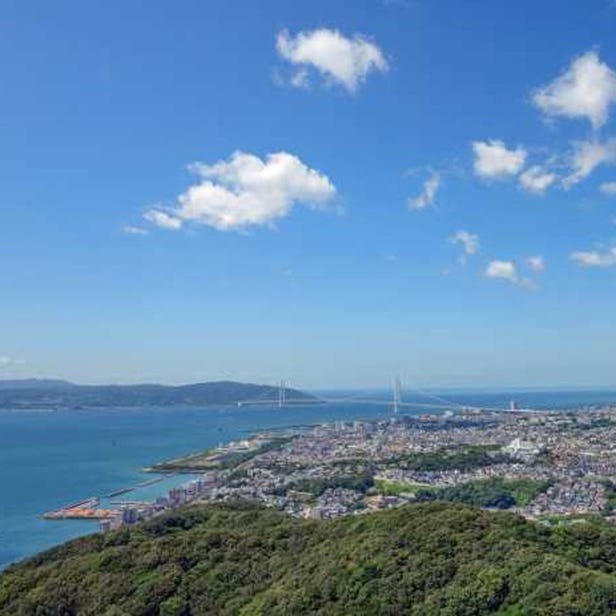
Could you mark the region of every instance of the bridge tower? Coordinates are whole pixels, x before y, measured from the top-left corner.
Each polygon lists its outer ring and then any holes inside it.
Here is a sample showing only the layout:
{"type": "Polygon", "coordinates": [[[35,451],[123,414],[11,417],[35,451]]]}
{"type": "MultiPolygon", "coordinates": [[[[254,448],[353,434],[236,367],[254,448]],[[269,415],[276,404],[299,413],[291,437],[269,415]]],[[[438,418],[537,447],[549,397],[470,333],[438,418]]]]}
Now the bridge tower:
{"type": "Polygon", "coordinates": [[[285,405],[286,401],[286,384],[284,380],[281,380],[280,382],[278,394],[278,404],[279,408],[281,408],[285,405]]]}
{"type": "Polygon", "coordinates": [[[395,377],[393,387],[393,410],[394,416],[398,415],[399,406],[402,401],[402,389],[401,382],[399,377],[395,377]]]}

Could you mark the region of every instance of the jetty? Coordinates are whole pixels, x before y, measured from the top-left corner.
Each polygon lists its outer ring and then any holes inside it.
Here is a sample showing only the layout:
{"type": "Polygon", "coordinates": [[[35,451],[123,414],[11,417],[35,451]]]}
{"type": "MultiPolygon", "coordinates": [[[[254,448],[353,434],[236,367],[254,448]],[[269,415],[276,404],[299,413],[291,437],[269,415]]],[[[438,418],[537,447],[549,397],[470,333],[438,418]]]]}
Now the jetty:
{"type": "Polygon", "coordinates": [[[113,498],[125,494],[129,493],[137,489],[161,482],[161,481],[176,473],[168,473],[170,474],[163,475],[159,477],[151,478],[142,481],[134,485],[121,488],[113,491],[106,495],[106,498],[113,498]]]}
{"type": "Polygon", "coordinates": [[[127,487],[116,490],[106,495],[106,498],[111,498],[130,492],[134,490],[136,488],[133,486],[129,487],[127,487]]]}

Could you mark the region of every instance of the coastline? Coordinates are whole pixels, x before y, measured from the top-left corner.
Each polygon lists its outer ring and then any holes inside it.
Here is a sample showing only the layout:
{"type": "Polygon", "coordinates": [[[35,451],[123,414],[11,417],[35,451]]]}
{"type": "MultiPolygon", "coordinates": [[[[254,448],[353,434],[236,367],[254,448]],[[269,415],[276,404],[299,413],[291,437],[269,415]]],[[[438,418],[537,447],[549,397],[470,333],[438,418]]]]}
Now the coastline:
{"type": "MultiPolygon", "coordinates": [[[[0,412],[0,479],[7,495],[3,508],[0,530],[0,569],[12,562],[96,529],[91,521],[75,521],[46,523],[39,519],[40,514],[79,500],[93,493],[107,495],[123,487],[136,485],[149,478],[140,469],[154,466],[153,461],[181,460],[187,455],[209,453],[222,444],[262,432],[302,429],[329,422],[379,419],[391,416],[391,403],[384,399],[382,405],[369,408],[349,402],[278,409],[278,406],[246,408],[209,407],[206,414],[194,407],[133,409],[128,413],[119,408],[99,409],[79,412],[79,422],[72,411],[0,412]]],[[[573,396],[557,392],[550,396],[530,394],[525,398],[549,408],[592,406],[616,399],[613,393],[575,392],[573,396]]],[[[138,489],[130,497],[140,501],[151,500],[188,478],[191,469],[185,468],[186,475],[166,475],[161,482],[138,489]]],[[[498,398],[490,394],[485,400],[491,406],[498,398]]],[[[483,399],[479,394],[472,394],[473,402],[483,399]]],[[[508,394],[503,392],[499,398],[506,402],[508,394]]],[[[403,414],[419,415],[410,409],[403,414]]]]}

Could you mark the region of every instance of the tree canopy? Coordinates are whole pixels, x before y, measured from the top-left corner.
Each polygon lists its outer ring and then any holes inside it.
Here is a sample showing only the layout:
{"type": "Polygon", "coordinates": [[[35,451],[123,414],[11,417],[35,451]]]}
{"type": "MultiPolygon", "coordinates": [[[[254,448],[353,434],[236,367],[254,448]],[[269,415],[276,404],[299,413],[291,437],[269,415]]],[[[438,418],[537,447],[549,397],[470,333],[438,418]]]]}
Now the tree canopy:
{"type": "Polygon", "coordinates": [[[585,523],[550,529],[505,512],[489,512],[461,504],[426,502],[368,515],[353,516],[329,521],[303,520],[247,503],[192,507],[162,516],[134,528],[77,539],[13,566],[0,576],[0,614],[21,615],[171,616],[218,615],[376,614],[447,615],[603,615],[616,612],[616,530],[605,524],[585,523]]]}

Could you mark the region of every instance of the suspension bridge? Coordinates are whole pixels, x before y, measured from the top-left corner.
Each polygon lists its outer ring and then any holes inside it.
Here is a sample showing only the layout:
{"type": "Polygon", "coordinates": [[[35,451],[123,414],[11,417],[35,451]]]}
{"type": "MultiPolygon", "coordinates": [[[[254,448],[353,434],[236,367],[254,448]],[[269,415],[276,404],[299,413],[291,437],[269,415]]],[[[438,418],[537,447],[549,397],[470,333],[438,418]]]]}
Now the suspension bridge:
{"type": "Polygon", "coordinates": [[[325,396],[316,396],[311,399],[287,397],[288,386],[284,380],[280,381],[277,390],[277,397],[271,398],[267,397],[240,401],[237,406],[253,405],[276,406],[280,408],[287,406],[321,403],[332,404],[342,404],[347,403],[386,406],[392,406],[393,415],[397,415],[401,408],[422,408],[436,410],[467,411],[489,411],[500,412],[520,410],[531,411],[531,409],[517,409],[513,400],[508,407],[497,407],[477,406],[461,403],[435,395],[417,388],[410,391],[430,401],[404,400],[402,382],[397,376],[393,381],[391,398],[368,397],[365,393],[348,396],[331,397],[325,396]]]}

